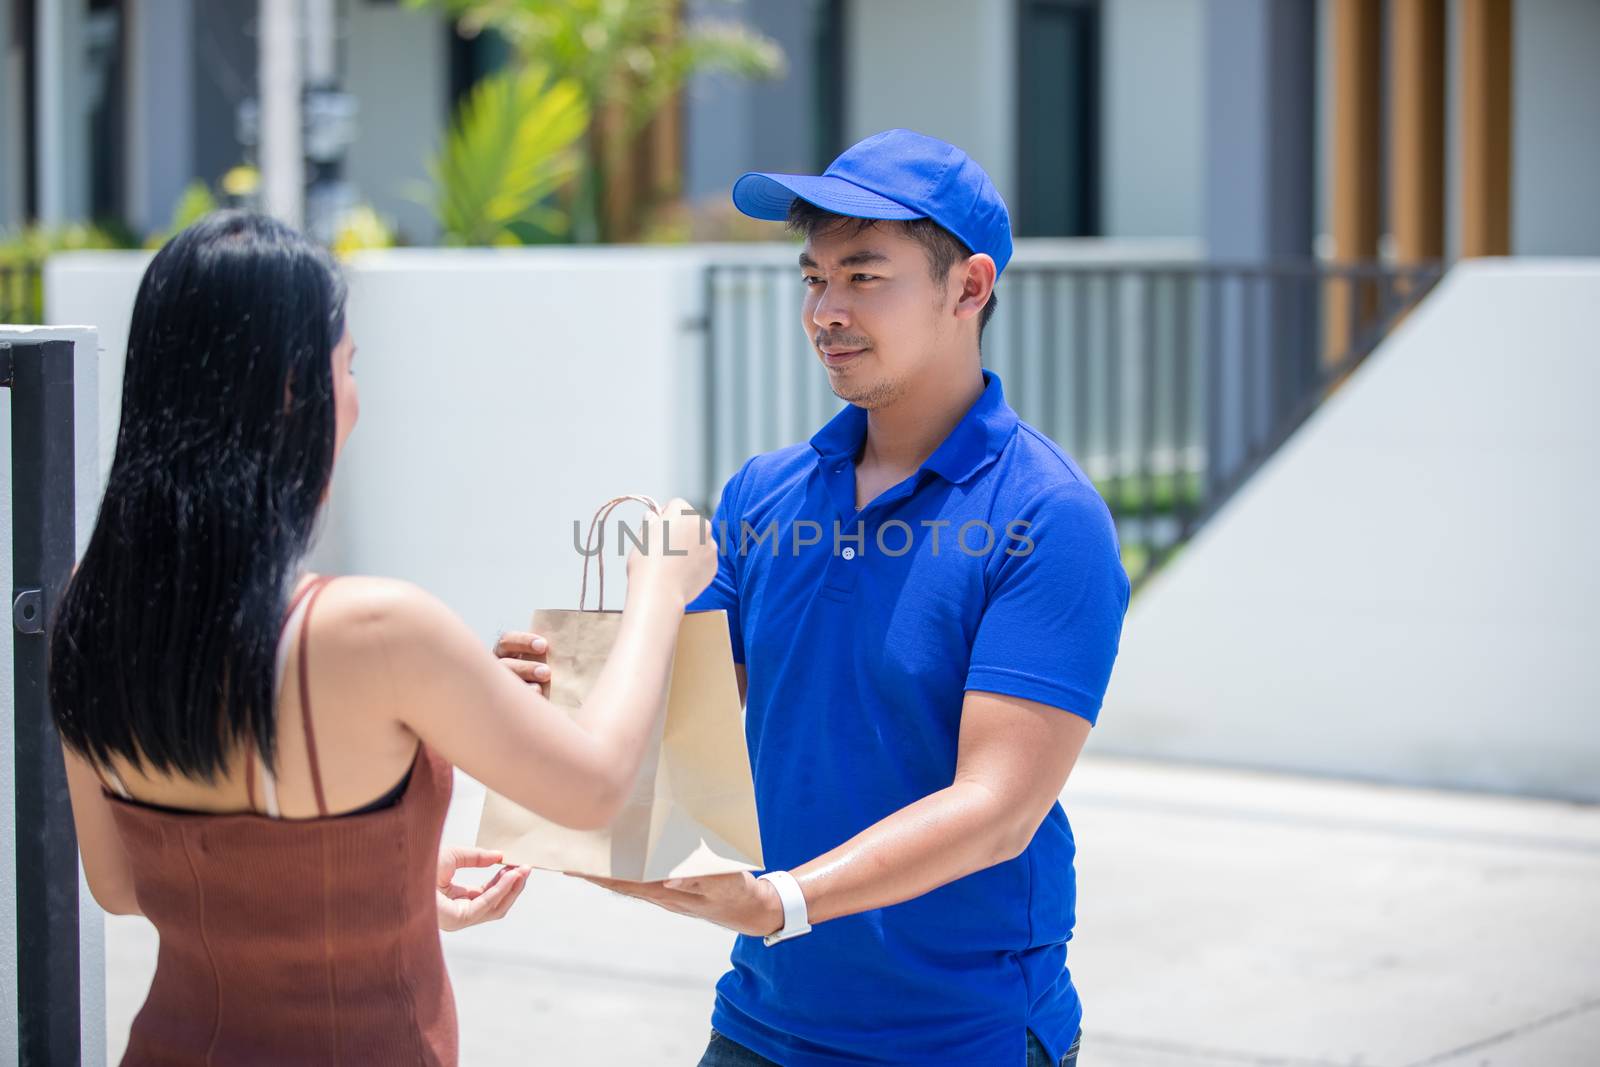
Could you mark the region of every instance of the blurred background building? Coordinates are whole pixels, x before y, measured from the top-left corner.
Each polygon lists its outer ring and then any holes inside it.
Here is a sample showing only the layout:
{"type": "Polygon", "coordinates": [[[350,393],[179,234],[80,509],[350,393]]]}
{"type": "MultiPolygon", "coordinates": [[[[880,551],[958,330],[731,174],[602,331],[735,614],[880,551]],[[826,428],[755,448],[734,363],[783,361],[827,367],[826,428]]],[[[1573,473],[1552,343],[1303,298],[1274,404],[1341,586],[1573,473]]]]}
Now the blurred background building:
{"type": "MultiPolygon", "coordinates": [[[[1600,218],[1586,206],[1582,175],[1600,170],[1600,68],[1593,53],[1600,13],[1588,0],[1439,1],[1393,16],[1382,3],[1155,0],[796,0],[691,0],[676,7],[686,25],[740,22],[782,50],[779,76],[748,80],[717,73],[698,75],[663,112],[654,169],[691,203],[716,202],[745,168],[814,170],[860,136],[897,124],[961,143],[986,164],[1007,199],[1021,236],[1213,237],[1217,205],[1207,200],[1207,163],[1244,168],[1250,147],[1236,138],[1265,119],[1226,94],[1251,94],[1254,109],[1279,112],[1273,142],[1280,157],[1308,138],[1313,155],[1295,164],[1314,235],[1333,236],[1339,168],[1398,166],[1384,134],[1416,141],[1444,214],[1442,253],[1462,251],[1461,200],[1475,131],[1505,148],[1503,249],[1514,254],[1580,254],[1600,251],[1600,218]],[[1353,92],[1349,127],[1335,125],[1340,92],[1353,92]],[[1503,113],[1474,111],[1483,96],[1501,101],[1503,113]]],[[[141,234],[163,228],[191,180],[217,187],[227,171],[254,156],[240,113],[258,96],[260,39],[257,0],[8,0],[1,20],[0,225],[102,221],[141,234]]],[[[504,39],[492,33],[463,37],[445,11],[387,0],[318,0],[296,22],[331,59],[306,77],[343,90],[360,110],[343,158],[343,177],[412,244],[437,240],[437,224],[417,198],[426,163],[466,87],[508,58],[504,39]]],[[[1393,237],[1406,201],[1369,194],[1367,229],[1393,237]]]]}

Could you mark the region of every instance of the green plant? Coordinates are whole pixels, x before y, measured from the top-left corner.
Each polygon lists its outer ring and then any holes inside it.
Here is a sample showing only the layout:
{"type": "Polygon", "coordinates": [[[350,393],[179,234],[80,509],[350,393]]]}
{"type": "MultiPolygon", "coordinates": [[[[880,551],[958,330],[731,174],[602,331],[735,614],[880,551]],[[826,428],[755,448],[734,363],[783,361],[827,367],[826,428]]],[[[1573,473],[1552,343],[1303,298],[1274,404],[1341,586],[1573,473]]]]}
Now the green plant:
{"type": "Polygon", "coordinates": [[[334,237],[330,247],[335,256],[343,259],[358,251],[394,247],[395,235],[392,228],[369,204],[358,204],[340,216],[336,225],[334,237]]]}
{"type": "Polygon", "coordinates": [[[575,148],[588,122],[588,110],[576,84],[554,79],[538,67],[504,70],[479,81],[459,108],[452,127],[428,168],[433,184],[432,208],[449,244],[464,245],[524,244],[530,227],[561,234],[568,227],[565,214],[547,202],[551,194],[574,176],[580,158],[575,148]]]}
{"type": "Polygon", "coordinates": [[[112,249],[126,247],[126,243],[104,228],[87,224],[70,224],[58,226],[29,225],[0,233],[0,321],[18,324],[37,324],[43,321],[43,269],[45,261],[50,255],[60,252],[96,249],[112,249]]]}
{"type": "Polygon", "coordinates": [[[1193,513],[1204,504],[1204,488],[1200,475],[1192,472],[1134,475],[1107,476],[1098,480],[1096,486],[1109,507],[1116,511],[1131,513],[1147,510],[1153,513],[1168,514],[1181,509],[1193,513]]]}
{"type": "Polygon", "coordinates": [[[691,75],[698,72],[720,72],[747,78],[779,77],[785,70],[785,57],[778,43],[734,21],[704,20],[680,28],[681,0],[406,0],[413,7],[436,6],[457,18],[460,31],[470,36],[491,29],[504,37],[524,65],[538,65],[577,84],[593,118],[583,142],[583,180],[575,191],[575,211],[580,240],[611,240],[632,236],[644,228],[645,212],[672,190],[650,190],[622,210],[604,211],[609,176],[629,167],[631,151],[642,129],[660,113],[691,75]]]}

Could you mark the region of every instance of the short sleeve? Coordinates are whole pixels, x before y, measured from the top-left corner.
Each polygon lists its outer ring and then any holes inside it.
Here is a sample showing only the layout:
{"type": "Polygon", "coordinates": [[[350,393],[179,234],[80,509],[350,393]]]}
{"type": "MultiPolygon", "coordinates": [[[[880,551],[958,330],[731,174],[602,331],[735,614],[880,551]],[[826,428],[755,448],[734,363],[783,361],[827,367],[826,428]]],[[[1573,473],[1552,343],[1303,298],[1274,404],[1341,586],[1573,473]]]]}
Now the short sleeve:
{"type": "Polygon", "coordinates": [[[739,665],[746,661],[740,618],[737,564],[738,552],[732,547],[739,528],[739,496],[744,477],[749,465],[748,460],[724,487],[711,524],[711,534],[718,544],[718,569],[709,586],[687,606],[687,611],[726,610],[728,617],[733,658],[739,665]],[[729,530],[734,531],[733,537],[727,536],[729,530]]]}
{"type": "Polygon", "coordinates": [[[988,574],[988,599],[974,638],[965,689],[1009,695],[1062,708],[1095,723],[1118,649],[1130,589],[1111,518],[1101,498],[1087,485],[1077,484],[1036,498],[1024,512],[997,532],[995,555],[988,574]]]}

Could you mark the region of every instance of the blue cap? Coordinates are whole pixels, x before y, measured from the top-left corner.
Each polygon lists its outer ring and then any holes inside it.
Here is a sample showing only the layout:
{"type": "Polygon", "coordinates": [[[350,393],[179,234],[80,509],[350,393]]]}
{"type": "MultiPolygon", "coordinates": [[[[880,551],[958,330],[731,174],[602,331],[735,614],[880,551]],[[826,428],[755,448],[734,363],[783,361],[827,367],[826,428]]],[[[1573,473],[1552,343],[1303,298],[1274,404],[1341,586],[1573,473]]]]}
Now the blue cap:
{"type": "Polygon", "coordinates": [[[953,234],[973,252],[991,255],[998,273],[1005,268],[1013,251],[1008,209],[985,171],[962,150],[943,141],[905,129],[894,129],[870,136],[843,152],[820,176],[749,172],[737,179],[731,195],[739,211],[759,219],[784,221],[796,196],[835,214],[868,219],[901,220],[929,218],[953,234]]]}

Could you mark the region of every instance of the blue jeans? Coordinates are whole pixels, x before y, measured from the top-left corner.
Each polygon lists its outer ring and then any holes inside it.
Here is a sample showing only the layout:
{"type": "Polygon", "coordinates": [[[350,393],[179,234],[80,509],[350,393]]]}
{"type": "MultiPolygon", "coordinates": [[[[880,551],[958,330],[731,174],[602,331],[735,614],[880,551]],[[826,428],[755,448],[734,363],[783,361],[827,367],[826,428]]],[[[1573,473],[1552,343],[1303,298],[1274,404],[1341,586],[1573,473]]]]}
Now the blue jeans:
{"type": "MultiPolygon", "coordinates": [[[[708,1047],[697,1067],[781,1067],[774,1063],[713,1030],[708,1047]]],[[[1030,1031],[1028,1038],[1026,1067],[1053,1067],[1043,1046],[1030,1031]]],[[[1069,1048],[1055,1067],[1076,1067],[1081,1035],[1081,1029],[1069,1048]]]]}

